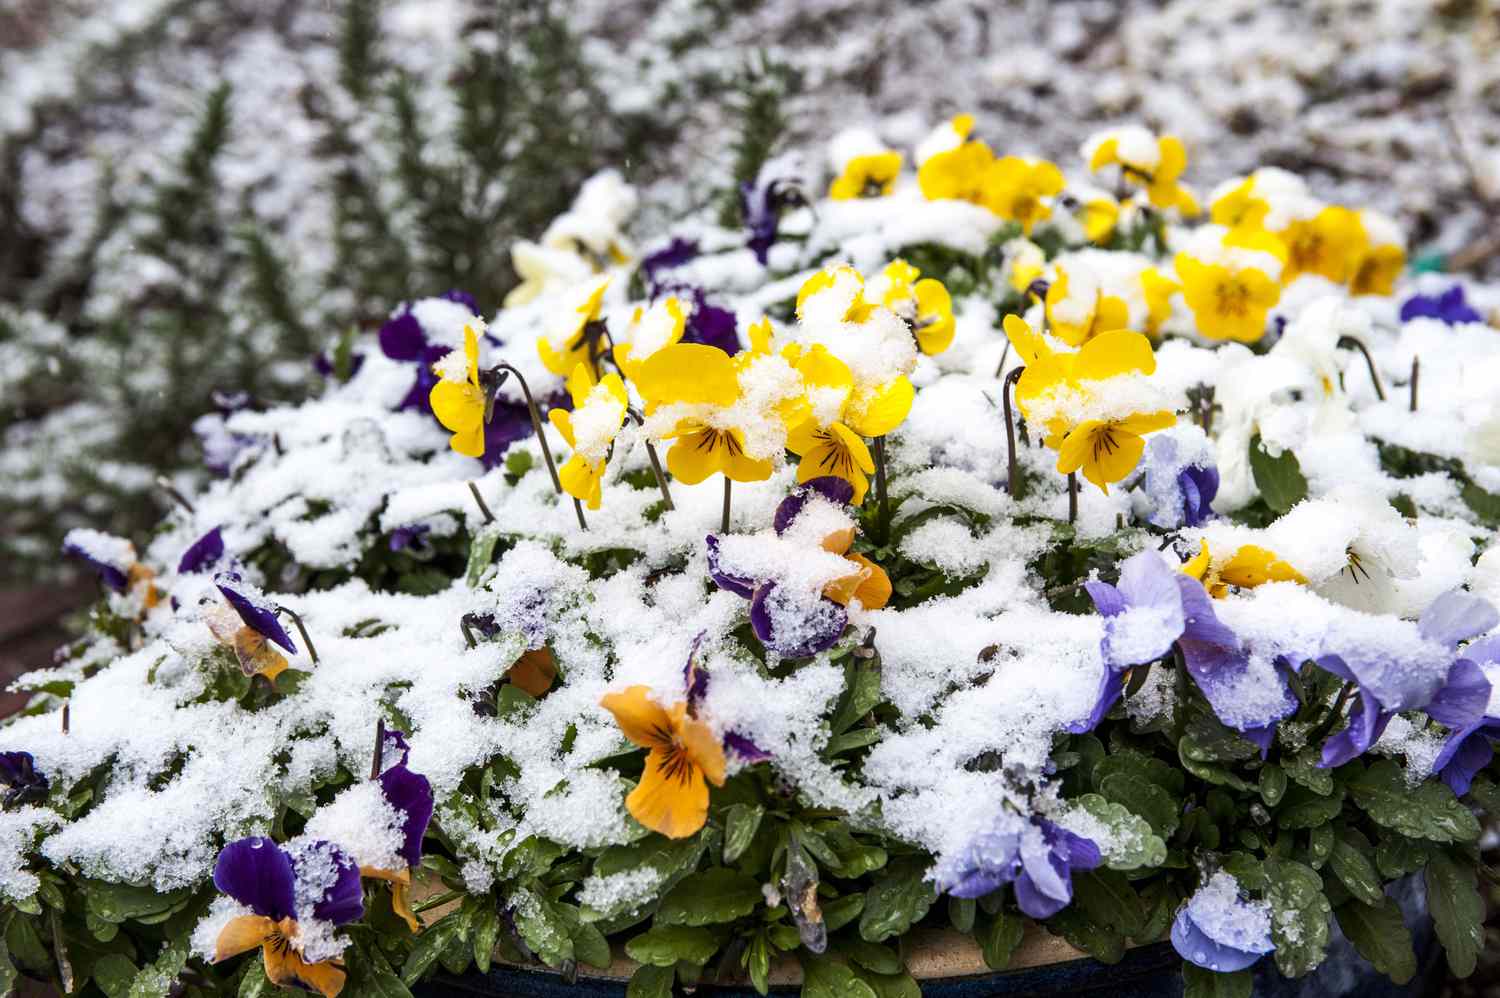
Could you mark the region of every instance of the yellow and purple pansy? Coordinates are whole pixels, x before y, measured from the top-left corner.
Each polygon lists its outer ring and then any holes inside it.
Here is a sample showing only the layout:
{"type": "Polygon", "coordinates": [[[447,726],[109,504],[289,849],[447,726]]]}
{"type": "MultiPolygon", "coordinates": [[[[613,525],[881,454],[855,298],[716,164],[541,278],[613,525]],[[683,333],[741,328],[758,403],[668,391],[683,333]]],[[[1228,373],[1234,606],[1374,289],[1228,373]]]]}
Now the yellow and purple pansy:
{"type": "Polygon", "coordinates": [[[392,910],[408,924],[413,933],[419,932],[421,927],[409,904],[408,894],[414,870],[421,865],[423,840],[434,809],[434,798],[430,783],[426,777],[410,770],[407,765],[409,746],[401,732],[385,730],[383,734],[384,747],[382,756],[389,764],[376,778],[385,801],[402,816],[400,858],[404,865],[396,869],[361,865],[360,876],[386,881],[391,885],[392,910]]]}
{"type": "Polygon", "coordinates": [[[262,598],[256,589],[231,572],[215,575],[214,582],[226,602],[207,612],[207,623],[215,638],[222,644],[233,649],[242,670],[246,676],[261,675],[272,681],[288,667],[287,659],[271,646],[276,645],[295,655],[297,649],[277,618],[277,609],[262,598]]]}
{"type": "Polygon", "coordinates": [[[336,845],[318,839],[285,849],[270,838],[256,836],[233,841],[220,852],[212,878],[217,889],[250,910],[227,921],[217,937],[213,958],[216,963],[260,947],[267,979],[277,986],[298,988],[333,998],[342,992],[347,975],[336,957],[307,960],[301,946],[301,923],[316,920],[338,927],[358,920],[365,913],[358,866],[336,845]]]}

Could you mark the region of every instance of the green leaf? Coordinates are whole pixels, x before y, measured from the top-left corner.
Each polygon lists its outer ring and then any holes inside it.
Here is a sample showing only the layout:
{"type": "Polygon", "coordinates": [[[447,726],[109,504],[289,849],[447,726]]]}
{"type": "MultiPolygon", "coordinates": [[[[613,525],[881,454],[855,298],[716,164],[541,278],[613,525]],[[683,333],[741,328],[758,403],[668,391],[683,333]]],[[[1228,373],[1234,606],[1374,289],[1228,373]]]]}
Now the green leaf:
{"type": "Polygon", "coordinates": [[[473,923],[472,942],[474,962],[481,973],[488,974],[500,929],[500,916],[493,904],[487,904],[476,913],[473,923]]]}
{"type": "Polygon", "coordinates": [[[1332,824],[1323,824],[1310,828],[1307,854],[1310,864],[1316,869],[1321,869],[1332,851],[1335,840],[1335,833],[1332,824]]]}
{"type": "Polygon", "coordinates": [[[859,925],[860,935],[869,942],[881,942],[888,938],[903,935],[925,915],[936,898],[935,886],[925,878],[925,870],[920,862],[908,861],[900,864],[893,864],[885,876],[866,893],[864,906],[859,925]]]}
{"type": "Polygon", "coordinates": [[[191,897],[192,889],[186,888],[166,893],[159,893],[153,888],[91,880],[85,880],[80,883],[88,911],[101,921],[120,923],[166,913],[191,897]]]}
{"type": "Polygon", "coordinates": [[[842,734],[881,702],[881,672],[877,661],[851,657],[846,667],[847,687],[830,721],[830,729],[833,734],[842,734]]]}
{"type": "Polygon", "coordinates": [[[1381,879],[1369,857],[1371,846],[1360,833],[1352,829],[1348,829],[1334,840],[1328,862],[1333,872],[1354,897],[1368,905],[1379,905],[1384,896],[1381,879]]]}
{"type": "Polygon", "coordinates": [[[950,895],[948,901],[948,909],[950,922],[957,931],[965,933],[973,933],[977,909],[975,900],[967,898],[960,898],[950,895]]]}
{"type": "Polygon", "coordinates": [[[626,943],[625,949],[628,956],[640,963],[663,967],[673,967],[680,961],[697,966],[705,964],[718,949],[717,936],[707,928],[686,926],[653,926],[649,931],[635,937],[626,943]]]}
{"type": "Polygon", "coordinates": [[[884,946],[868,942],[862,939],[856,938],[839,943],[838,950],[848,957],[850,961],[877,974],[888,975],[904,972],[904,966],[900,957],[896,952],[884,946]]]}
{"type": "Polygon", "coordinates": [[[270,983],[265,974],[263,962],[258,955],[253,955],[247,966],[238,991],[238,998],[262,998],[279,990],[270,983]]]}
{"type": "Polygon", "coordinates": [[[1074,802],[1109,831],[1105,839],[1104,859],[1109,868],[1119,870],[1160,867],[1166,860],[1167,852],[1165,841],[1155,833],[1149,821],[1133,813],[1123,804],[1113,802],[1098,794],[1083,794],[1074,802]]]}
{"type": "Polygon", "coordinates": [[[1127,936],[1138,935],[1144,925],[1145,911],[1141,901],[1124,874],[1107,868],[1073,875],[1074,900],[1094,923],[1107,927],[1127,936]]]}
{"type": "Polygon", "coordinates": [[[1024,936],[1024,921],[1019,915],[1007,912],[1002,909],[994,916],[980,919],[975,937],[980,946],[984,961],[990,969],[999,971],[1007,969],[1014,952],[1024,936]]]}
{"type": "Polygon", "coordinates": [[[1285,770],[1275,763],[1268,763],[1262,767],[1259,777],[1259,791],[1265,804],[1270,807],[1276,807],[1281,801],[1287,790],[1288,784],[1288,778],[1285,770]]]}
{"type": "Polygon", "coordinates": [[[1049,931],[1061,935],[1070,943],[1107,965],[1117,963],[1123,958],[1126,951],[1126,938],[1121,934],[1092,920],[1078,905],[1071,905],[1047,920],[1046,925],[1049,931]]]}
{"type": "Polygon", "coordinates": [[[1183,998],[1250,998],[1253,986],[1253,974],[1249,969],[1231,973],[1222,973],[1204,969],[1184,960],[1182,967],[1184,987],[1183,998]]]}
{"type": "Polygon", "coordinates": [[[1328,796],[1334,792],[1334,779],[1332,770],[1319,768],[1320,755],[1317,749],[1307,749],[1295,756],[1283,756],[1281,762],[1289,778],[1294,782],[1321,796],[1328,796]]]}
{"type": "Polygon", "coordinates": [[[1500,495],[1488,491],[1469,480],[1464,482],[1460,493],[1462,500],[1484,525],[1491,528],[1500,528],[1500,495]]]}
{"type": "Polygon", "coordinates": [[[1256,486],[1269,507],[1277,513],[1284,513],[1308,495],[1308,484],[1302,473],[1296,456],[1289,448],[1274,458],[1265,449],[1258,434],[1252,437],[1249,447],[1249,461],[1256,486]]]}
{"type": "Polygon", "coordinates": [[[1323,892],[1322,880],[1318,873],[1306,865],[1286,859],[1269,858],[1263,863],[1268,881],[1266,896],[1272,907],[1272,936],[1276,946],[1275,957],[1278,968],[1284,976],[1295,978],[1306,974],[1321,962],[1327,945],[1331,907],[1323,892]]]}
{"type": "Polygon", "coordinates": [[[800,994],[802,998],[877,998],[873,989],[858,977],[850,967],[828,958],[800,952],[799,959],[803,968],[804,978],[800,994]]]}
{"type": "Polygon", "coordinates": [[[833,758],[850,751],[870,745],[880,740],[882,733],[881,729],[872,727],[857,727],[849,731],[833,736],[825,747],[823,753],[826,758],[833,758]]]}
{"type": "Polygon", "coordinates": [[[852,922],[862,914],[865,904],[865,894],[855,893],[824,903],[823,908],[824,923],[830,933],[852,922]]]}
{"type": "Polygon", "coordinates": [[[462,937],[466,921],[458,910],[427,926],[417,938],[402,967],[401,974],[402,982],[409,987],[417,982],[437,961],[449,944],[462,937]]]}
{"type": "Polygon", "coordinates": [[[715,867],[706,871],[686,877],[664,896],[656,915],[656,924],[699,926],[727,922],[750,914],[763,899],[759,883],[750,877],[726,867],[715,867]]]}
{"type": "MultiPolygon", "coordinates": [[[[520,889],[512,897],[512,913],[516,929],[531,950],[548,966],[556,968],[566,961],[575,959],[573,940],[573,926],[559,905],[544,895],[528,889],[520,889]]],[[[422,941],[433,931],[430,927],[423,935],[422,941]]]]}
{"type": "Polygon", "coordinates": [[[1400,909],[1395,900],[1382,896],[1378,902],[1370,905],[1354,899],[1340,906],[1334,911],[1340,928],[1361,955],[1396,984],[1405,985],[1415,976],[1417,965],[1410,932],[1405,925],[1400,909]]]}
{"type": "Polygon", "coordinates": [[[1171,795],[1164,789],[1139,777],[1124,773],[1113,773],[1100,782],[1100,792],[1106,799],[1123,806],[1130,812],[1146,820],[1155,834],[1164,840],[1175,832],[1179,824],[1179,808],[1171,795]]]}
{"type": "Polygon", "coordinates": [[[856,966],[852,968],[861,981],[870,987],[878,998],[922,998],[921,989],[913,978],[903,970],[893,974],[879,974],[864,968],[856,966]]]}
{"type": "Polygon", "coordinates": [[[723,853],[723,863],[733,864],[751,845],[763,819],[765,811],[761,805],[751,805],[740,803],[730,807],[726,814],[723,853]]]}
{"type": "Polygon", "coordinates": [[[1428,862],[1432,849],[1426,843],[1393,833],[1382,838],[1376,847],[1375,856],[1376,864],[1382,876],[1388,880],[1394,880],[1421,869],[1428,862]]]}
{"type": "Polygon", "coordinates": [[[92,970],[93,979],[100,989],[110,998],[127,998],[134,980],[139,970],[130,959],[120,953],[107,953],[95,961],[92,970]]]}
{"type": "Polygon", "coordinates": [[[1444,948],[1450,969],[1455,976],[1461,978],[1469,976],[1475,969],[1479,951],[1483,948],[1484,930],[1483,924],[1484,904],[1477,889],[1475,868],[1439,851],[1433,855],[1425,868],[1426,896],[1437,934],[1444,948]]]}
{"type": "Polygon", "coordinates": [[[1155,758],[1133,749],[1115,750],[1094,763],[1092,779],[1096,787],[1111,775],[1122,773],[1143,779],[1158,786],[1174,796],[1181,795],[1185,788],[1185,778],[1180,770],[1167,761],[1155,758]]]}
{"type": "Polygon", "coordinates": [[[1409,786],[1400,767],[1392,760],[1380,760],[1351,780],[1347,786],[1356,802],[1377,823],[1410,837],[1440,842],[1471,842],[1478,839],[1480,832],[1479,822],[1445,784],[1433,780],[1414,787],[1409,786]]]}
{"type": "Polygon", "coordinates": [[[495,549],[500,538],[498,530],[482,529],[471,541],[466,570],[466,582],[470,588],[477,587],[484,573],[492,562],[495,549]]]}
{"type": "Polygon", "coordinates": [[[608,940],[596,925],[580,921],[573,927],[571,935],[575,960],[579,963],[605,970],[612,964],[613,956],[608,940]]]}
{"type": "Polygon", "coordinates": [[[675,966],[656,966],[642,963],[633,974],[626,989],[626,998],[671,998],[675,974],[675,966]]]}

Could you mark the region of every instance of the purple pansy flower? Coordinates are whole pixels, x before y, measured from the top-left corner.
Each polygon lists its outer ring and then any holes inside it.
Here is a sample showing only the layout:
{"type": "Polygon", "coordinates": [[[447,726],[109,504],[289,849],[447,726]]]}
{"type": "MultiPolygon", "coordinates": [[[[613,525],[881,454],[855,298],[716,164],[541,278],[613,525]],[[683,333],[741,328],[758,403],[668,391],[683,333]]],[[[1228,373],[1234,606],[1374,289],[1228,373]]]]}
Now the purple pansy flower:
{"type": "Polygon", "coordinates": [[[976,838],[957,861],[949,864],[938,875],[938,888],[960,898],[981,898],[1008,883],[1013,884],[1017,904],[1027,916],[1038,920],[1051,917],[1069,904],[1073,894],[1071,879],[1073,872],[1096,869],[1103,858],[1097,844],[1044,818],[1034,817],[1027,821],[1008,816],[1002,825],[976,838]]]}
{"type": "Polygon", "coordinates": [[[770,753],[761,748],[750,738],[734,731],[725,732],[723,740],[724,747],[736,754],[747,764],[753,765],[762,762],[769,761],[772,757],[770,753]]]}
{"type": "Polygon", "coordinates": [[[1399,315],[1402,323],[1417,318],[1433,318],[1450,325],[1483,322],[1483,317],[1467,303],[1463,286],[1456,284],[1437,295],[1416,295],[1403,302],[1399,315]]]}
{"type": "Polygon", "coordinates": [[[803,197],[795,182],[777,177],[759,185],[746,181],[741,183],[739,190],[742,217],[750,235],[746,245],[753,251],[758,262],[763,266],[767,264],[770,247],[776,242],[781,212],[787,206],[803,203],[803,197]]]}
{"type": "Polygon", "coordinates": [[[393,552],[401,551],[409,548],[420,549],[426,545],[426,536],[430,529],[430,525],[421,523],[401,526],[392,531],[388,543],[389,550],[393,552]]]}
{"type": "Polygon", "coordinates": [[[779,504],[774,514],[773,523],[776,534],[783,535],[812,496],[819,495],[836,505],[846,507],[852,503],[854,491],[852,483],[838,476],[819,476],[799,485],[779,504]]]}
{"type": "Polygon", "coordinates": [[[462,305],[472,314],[476,316],[480,314],[477,300],[467,291],[460,289],[451,289],[440,296],[442,299],[462,305]]]}
{"type": "Polygon", "coordinates": [[[102,584],[116,593],[124,593],[129,586],[129,573],[136,560],[135,548],[128,540],[95,530],[80,528],[69,531],[65,537],[62,550],[64,554],[78,558],[90,566],[97,574],[102,584]]]}
{"type": "Polygon", "coordinates": [[[310,917],[341,926],[362,918],[364,908],[357,864],[335,844],[320,840],[284,848],[268,837],[252,836],[228,844],[220,853],[213,874],[213,881],[217,889],[258,914],[276,921],[310,917]],[[313,877],[319,879],[312,889],[322,888],[309,911],[297,911],[298,880],[313,877]]]}
{"type": "Polygon", "coordinates": [[[1275,949],[1271,936],[1270,904],[1245,900],[1240,897],[1237,881],[1227,873],[1219,872],[1200,888],[1179,911],[1171,929],[1171,943],[1182,958],[1197,966],[1221,973],[1232,973],[1247,968],[1275,949]]]}
{"type": "Polygon", "coordinates": [[[749,600],[755,595],[756,579],[730,574],[720,567],[720,539],[714,535],[709,535],[705,538],[707,549],[707,560],[710,577],[720,588],[749,600]]]}
{"type": "Polygon", "coordinates": [[[657,290],[663,282],[658,280],[658,272],[673,269],[690,261],[700,254],[699,244],[695,241],[678,237],[672,239],[668,245],[647,255],[641,260],[640,267],[651,298],[655,299],[657,290]]]}
{"type": "Polygon", "coordinates": [[[1297,701],[1278,672],[1279,698],[1256,697],[1262,706],[1257,716],[1245,717],[1240,702],[1246,684],[1263,684],[1264,678],[1250,674],[1250,659],[1237,636],[1215,616],[1211,599],[1199,581],[1168,567],[1155,551],[1144,551],[1123,562],[1118,586],[1094,580],[1084,584],[1105,622],[1101,650],[1106,668],[1091,714],[1068,728],[1077,734],[1095,727],[1120,696],[1126,670],[1161,659],[1177,645],[1187,670],[1221,721],[1249,737],[1267,751],[1272,724],[1297,710],[1297,701]]]}
{"type": "Polygon", "coordinates": [[[706,296],[702,289],[679,286],[673,290],[682,292],[693,300],[693,308],[686,321],[681,342],[703,344],[716,347],[731,355],[737,354],[742,348],[736,331],[736,320],[733,312],[708,303],[706,296]]]}
{"type": "MultiPolygon", "coordinates": [[[[1426,709],[1449,728],[1462,729],[1481,722],[1488,699],[1488,681],[1472,660],[1460,659],[1451,665],[1445,678],[1434,686],[1421,670],[1410,669],[1407,663],[1395,658],[1366,654],[1357,659],[1336,652],[1311,657],[1321,669],[1357,686],[1357,697],[1344,729],[1324,743],[1320,767],[1337,768],[1364,753],[1380,738],[1391,718],[1404,709],[1426,709]]],[[[1417,627],[1424,638],[1456,651],[1461,642],[1492,629],[1500,619],[1500,615],[1488,601],[1456,588],[1441,595],[1420,616],[1417,627]]]]}
{"type": "Polygon", "coordinates": [[[844,632],[848,620],[846,608],[820,594],[798,594],[773,582],[760,584],[751,599],[750,618],[753,632],[766,648],[785,658],[809,657],[832,647],[844,632]]]}
{"type": "Polygon", "coordinates": [[[392,360],[411,362],[416,365],[416,376],[412,387],[397,405],[398,411],[411,410],[431,412],[429,396],[440,377],[432,370],[433,365],[444,358],[449,351],[445,346],[430,343],[425,331],[408,306],[387,322],[379,330],[378,339],[383,353],[392,360]]]}
{"type": "Polygon", "coordinates": [[[0,798],[6,807],[37,803],[45,799],[49,788],[49,781],[45,775],[36,770],[33,757],[30,753],[22,751],[0,752],[0,785],[8,788],[0,798]]]}
{"type": "Polygon", "coordinates": [[[386,730],[384,758],[397,760],[383,771],[377,779],[384,797],[392,807],[403,814],[403,842],[399,853],[409,868],[420,865],[422,854],[422,842],[434,811],[434,798],[430,783],[425,776],[412,772],[407,765],[409,746],[401,732],[386,730]]]}
{"type": "Polygon", "coordinates": [[[215,565],[224,555],[224,545],[221,527],[214,527],[188,547],[180,558],[177,569],[179,574],[185,574],[201,572],[215,565]]]}
{"type": "Polygon", "coordinates": [[[529,408],[523,403],[511,401],[500,395],[492,407],[490,420],[485,427],[485,449],[480,461],[487,470],[503,464],[507,450],[514,443],[531,435],[533,431],[529,408]]]}
{"type": "Polygon", "coordinates": [[[290,653],[296,654],[296,648],[286,631],[280,624],[275,610],[260,599],[252,595],[236,573],[220,573],[214,577],[215,585],[246,626],[290,653]]]}

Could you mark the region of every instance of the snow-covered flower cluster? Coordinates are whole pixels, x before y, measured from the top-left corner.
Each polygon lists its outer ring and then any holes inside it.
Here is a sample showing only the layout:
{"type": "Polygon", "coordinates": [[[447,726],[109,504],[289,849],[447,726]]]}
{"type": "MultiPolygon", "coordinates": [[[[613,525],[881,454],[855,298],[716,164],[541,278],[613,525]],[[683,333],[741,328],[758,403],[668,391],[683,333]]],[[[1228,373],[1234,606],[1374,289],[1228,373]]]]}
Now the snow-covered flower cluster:
{"type": "MultiPolygon", "coordinates": [[[[383,981],[491,958],[607,966],[617,944],[654,988],[730,949],[762,991],[773,954],[798,951],[809,974],[905,975],[899,956],[872,968],[870,949],[944,916],[1003,965],[1025,915],[1102,960],[1169,937],[1195,972],[1240,973],[1267,956],[1289,977],[1317,967],[1336,925],[1397,978],[1405,930],[1383,887],[1421,868],[1449,910],[1469,911],[1477,808],[1497,799],[1491,736],[1500,731],[1500,445],[1500,335],[1480,320],[1493,291],[1405,276],[1401,236],[1373,212],[1320,201],[1299,177],[1265,169],[1197,194],[1191,143],[1134,126],[1104,131],[1061,162],[1010,153],[962,114],[917,140],[843,133],[822,175],[773,164],[751,187],[742,228],[690,214],[662,233],[631,228],[636,194],[614,173],[594,178],[540,240],[512,247],[527,282],[490,316],[462,291],[397,305],[378,331],[352,338],[325,393],[300,405],[235,409],[216,417],[224,474],[182,502],[143,547],[93,532],[68,543],[106,583],[91,639],[25,682],[33,706],[0,732],[7,792],[0,855],[22,858],[0,892],[50,935],[92,930],[40,915],[66,892],[82,892],[91,912],[158,914],[187,942],[153,959],[209,995],[254,976],[337,994],[348,981],[383,981]],[[108,891],[140,890],[152,900],[124,910],[108,891]]],[[[1451,918],[1439,926],[1457,970],[1467,952],[1451,918]]]]}

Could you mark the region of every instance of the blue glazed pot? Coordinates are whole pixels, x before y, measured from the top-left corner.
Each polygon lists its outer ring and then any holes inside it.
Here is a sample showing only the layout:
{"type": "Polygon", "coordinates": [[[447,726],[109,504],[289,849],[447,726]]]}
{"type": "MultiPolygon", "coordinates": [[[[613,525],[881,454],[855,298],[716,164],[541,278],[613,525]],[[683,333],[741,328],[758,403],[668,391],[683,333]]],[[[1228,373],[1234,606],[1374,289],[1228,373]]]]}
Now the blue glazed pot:
{"type": "MultiPolygon", "coordinates": [[[[1076,950],[1032,927],[1017,952],[1018,962],[1034,965],[998,973],[985,971],[975,949],[941,959],[917,959],[910,962],[925,998],[1043,998],[1084,995],[1100,998],[1182,998],[1181,959],[1168,942],[1132,948],[1121,961],[1110,966],[1077,954],[1076,950]],[[947,975],[923,974],[928,968],[952,968],[956,964],[968,966],[947,975]]],[[[1256,965],[1254,998],[1413,998],[1434,993],[1443,976],[1443,957],[1427,914],[1422,880],[1415,875],[1392,885],[1387,892],[1397,901],[1412,932],[1420,970],[1407,985],[1395,985],[1357,954],[1333,921],[1325,962],[1314,972],[1296,980],[1282,978],[1269,958],[1256,965]]],[[[443,976],[412,990],[417,998],[624,998],[628,970],[618,966],[614,977],[580,977],[571,985],[554,971],[497,965],[487,974],[472,973],[458,977],[443,976]]],[[[716,998],[760,998],[747,984],[721,985],[701,983],[694,994],[716,998]]],[[[794,984],[772,986],[771,995],[794,996],[801,988],[794,984]]],[[[939,945],[951,947],[955,935],[941,935],[939,945]]]]}

